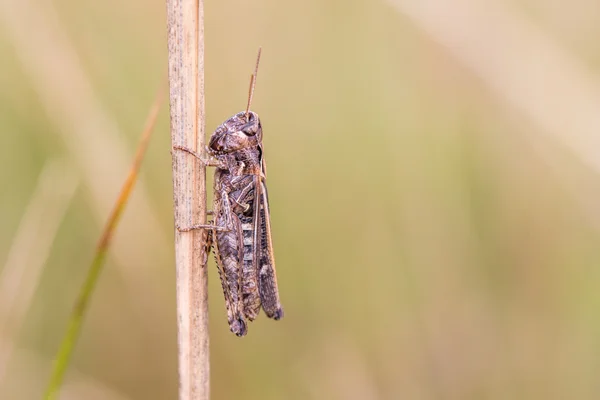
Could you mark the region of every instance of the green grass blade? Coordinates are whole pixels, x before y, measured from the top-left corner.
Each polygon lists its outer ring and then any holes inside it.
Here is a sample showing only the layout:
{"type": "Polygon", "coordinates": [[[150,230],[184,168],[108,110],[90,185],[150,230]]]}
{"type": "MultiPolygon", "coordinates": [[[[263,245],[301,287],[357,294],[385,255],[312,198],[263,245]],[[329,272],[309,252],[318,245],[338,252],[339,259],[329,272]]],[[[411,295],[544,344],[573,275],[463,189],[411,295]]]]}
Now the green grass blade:
{"type": "Polygon", "coordinates": [[[134,161],[117,200],[105,226],[103,233],[96,247],[96,252],[89,269],[88,274],[82,286],[77,300],[71,314],[67,329],[55,359],[50,380],[45,393],[45,399],[50,400],[57,399],[65,374],[72,356],[73,350],[80,333],[83,319],[87,309],[107,254],[110,241],[117,226],[133,188],[155,124],[159,110],[164,98],[165,90],[163,86],[158,94],[150,112],[137,149],[134,161]]]}

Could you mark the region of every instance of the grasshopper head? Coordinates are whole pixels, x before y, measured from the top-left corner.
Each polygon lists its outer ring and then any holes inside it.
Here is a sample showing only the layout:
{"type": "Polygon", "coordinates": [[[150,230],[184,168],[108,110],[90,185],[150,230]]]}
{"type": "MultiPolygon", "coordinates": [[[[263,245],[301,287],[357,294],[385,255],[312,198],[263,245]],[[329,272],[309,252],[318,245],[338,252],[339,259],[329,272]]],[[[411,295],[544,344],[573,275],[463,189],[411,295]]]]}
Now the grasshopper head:
{"type": "Polygon", "coordinates": [[[262,140],[262,129],[259,117],[256,113],[249,111],[246,118],[246,112],[242,111],[228,119],[217,128],[211,136],[209,143],[209,149],[216,154],[224,154],[233,152],[239,150],[259,146],[262,140]]]}

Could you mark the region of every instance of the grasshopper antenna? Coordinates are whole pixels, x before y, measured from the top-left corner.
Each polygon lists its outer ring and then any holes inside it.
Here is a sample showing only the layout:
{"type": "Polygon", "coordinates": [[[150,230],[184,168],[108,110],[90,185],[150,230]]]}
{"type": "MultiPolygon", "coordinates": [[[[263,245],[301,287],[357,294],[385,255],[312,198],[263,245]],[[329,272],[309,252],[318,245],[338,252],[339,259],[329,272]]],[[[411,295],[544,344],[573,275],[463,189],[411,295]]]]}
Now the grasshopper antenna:
{"type": "Polygon", "coordinates": [[[245,116],[246,116],[246,120],[249,121],[249,113],[252,100],[256,82],[256,80],[258,69],[261,53],[261,47],[259,47],[258,52],[255,69],[253,74],[251,77],[249,91],[247,106],[245,116]]]}

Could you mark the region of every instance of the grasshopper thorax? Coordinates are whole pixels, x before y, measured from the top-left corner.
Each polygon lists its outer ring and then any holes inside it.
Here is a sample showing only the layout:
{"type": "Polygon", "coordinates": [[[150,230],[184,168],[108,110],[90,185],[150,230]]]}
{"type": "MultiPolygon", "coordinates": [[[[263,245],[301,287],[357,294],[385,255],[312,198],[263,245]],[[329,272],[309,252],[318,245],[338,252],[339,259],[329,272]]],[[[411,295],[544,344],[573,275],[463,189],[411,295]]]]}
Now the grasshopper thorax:
{"type": "Polygon", "coordinates": [[[208,146],[211,152],[216,155],[231,153],[243,149],[254,148],[260,145],[262,138],[262,129],[259,117],[255,112],[249,111],[247,115],[245,110],[231,117],[220,125],[212,134],[208,146]]]}

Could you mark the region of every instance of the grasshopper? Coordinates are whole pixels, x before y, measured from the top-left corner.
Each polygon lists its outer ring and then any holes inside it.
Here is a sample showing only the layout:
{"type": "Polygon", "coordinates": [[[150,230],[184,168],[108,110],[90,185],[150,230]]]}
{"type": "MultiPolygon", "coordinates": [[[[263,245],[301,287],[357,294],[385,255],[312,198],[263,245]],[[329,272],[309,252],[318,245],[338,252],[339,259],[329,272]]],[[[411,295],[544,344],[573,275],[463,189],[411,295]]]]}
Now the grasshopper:
{"type": "Polygon", "coordinates": [[[188,148],[179,146],[174,148],[190,153],[206,165],[215,167],[213,211],[208,213],[214,217],[208,224],[195,225],[188,227],[177,227],[181,231],[207,229],[206,242],[207,254],[213,246],[224,295],[230,330],[240,337],[246,335],[248,329],[246,320],[253,321],[257,316],[261,307],[269,318],[280,320],[284,315],[279,296],[271,235],[269,204],[266,183],[266,167],[263,150],[261,121],[256,113],[250,110],[261,53],[259,48],[255,69],[251,79],[246,110],[238,113],[226,120],[212,133],[206,151],[210,158],[205,159],[202,155],[188,148]]]}

